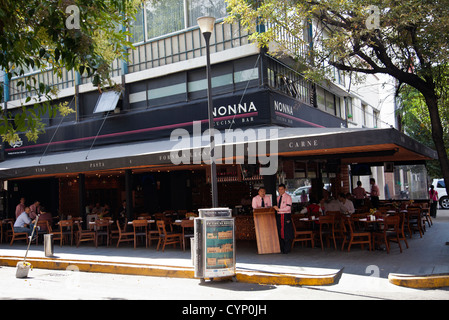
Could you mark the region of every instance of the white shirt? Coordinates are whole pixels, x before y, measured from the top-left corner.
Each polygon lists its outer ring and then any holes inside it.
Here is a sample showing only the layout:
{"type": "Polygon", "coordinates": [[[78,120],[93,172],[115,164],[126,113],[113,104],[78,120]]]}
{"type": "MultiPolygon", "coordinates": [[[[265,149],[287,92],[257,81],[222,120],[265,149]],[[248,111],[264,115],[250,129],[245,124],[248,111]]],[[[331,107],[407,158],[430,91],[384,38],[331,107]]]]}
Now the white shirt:
{"type": "Polygon", "coordinates": [[[343,213],[349,212],[347,213],[352,214],[355,212],[355,209],[352,201],[347,199],[346,198],[345,203],[341,202],[341,209],[343,213]]]}
{"type": "Polygon", "coordinates": [[[25,224],[29,225],[32,221],[31,219],[26,212],[22,212],[22,213],[17,219],[14,224],[14,227],[25,227],[25,224]]]}

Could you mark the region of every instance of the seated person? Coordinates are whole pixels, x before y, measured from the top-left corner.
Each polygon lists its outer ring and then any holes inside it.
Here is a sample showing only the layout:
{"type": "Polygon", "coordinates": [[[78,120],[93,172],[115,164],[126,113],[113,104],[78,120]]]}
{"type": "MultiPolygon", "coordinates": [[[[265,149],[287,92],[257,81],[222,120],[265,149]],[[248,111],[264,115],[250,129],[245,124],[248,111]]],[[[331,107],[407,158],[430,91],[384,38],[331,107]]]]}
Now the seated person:
{"type": "MultiPolygon", "coordinates": [[[[15,222],[13,227],[15,232],[19,233],[24,232],[28,233],[28,235],[31,235],[33,227],[34,227],[35,220],[31,220],[30,216],[31,212],[30,208],[26,207],[24,212],[20,215],[19,216],[15,222]]],[[[34,236],[37,237],[37,235],[34,236]]]]}
{"type": "Polygon", "coordinates": [[[347,198],[344,193],[341,193],[339,196],[339,200],[341,204],[341,212],[345,214],[351,214],[355,213],[355,209],[352,201],[348,199],[347,198]]]}
{"type": "MultiPolygon", "coordinates": [[[[45,208],[41,206],[40,211],[39,222],[43,221],[47,221],[50,226],[52,225],[52,221],[53,219],[51,213],[47,212],[45,208]]],[[[47,232],[47,227],[44,223],[44,225],[40,225],[40,231],[47,232]]]]}

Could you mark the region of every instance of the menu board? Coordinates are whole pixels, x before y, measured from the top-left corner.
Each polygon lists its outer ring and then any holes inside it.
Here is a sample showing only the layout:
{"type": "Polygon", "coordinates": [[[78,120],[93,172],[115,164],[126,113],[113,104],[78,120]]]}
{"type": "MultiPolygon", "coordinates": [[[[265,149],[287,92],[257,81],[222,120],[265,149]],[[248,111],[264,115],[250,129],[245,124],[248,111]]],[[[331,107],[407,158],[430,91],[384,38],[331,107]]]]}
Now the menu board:
{"type": "Polygon", "coordinates": [[[205,219],[205,235],[204,239],[205,243],[205,277],[215,277],[233,275],[235,274],[234,234],[234,219],[205,219]]]}

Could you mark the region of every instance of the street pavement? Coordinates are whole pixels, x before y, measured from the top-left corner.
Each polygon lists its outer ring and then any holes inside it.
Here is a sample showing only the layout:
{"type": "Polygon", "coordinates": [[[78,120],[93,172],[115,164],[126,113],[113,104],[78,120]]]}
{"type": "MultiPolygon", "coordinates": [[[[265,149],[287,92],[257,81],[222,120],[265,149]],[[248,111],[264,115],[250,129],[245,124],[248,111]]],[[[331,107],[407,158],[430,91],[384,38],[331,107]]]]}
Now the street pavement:
{"type": "MultiPolygon", "coordinates": [[[[307,288],[309,294],[294,295],[291,299],[316,299],[318,294],[333,294],[330,299],[353,299],[449,299],[449,288],[416,289],[401,287],[388,282],[388,276],[392,274],[415,275],[434,275],[449,274],[449,238],[449,211],[439,210],[432,227],[427,227],[427,231],[422,238],[416,233],[408,241],[410,249],[403,248],[402,254],[396,244],[392,244],[391,252],[362,250],[359,246],[352,247],[350,252],[325,248],[312,248],[296,246],[290,254],[257,255],[256,242],[236,241],[236,255],[237,269],[246,272],[263,272],[267,274],[293,274],[307,276],[338,274],[332,284],[315,286],[301,285],[296,287],[297,293],[307,288]]],[[[97,248],[90,244],[83,244],[79,247],[66,245],[61,246],[54,244],[54,261],[70,261],[71,265],[76,267],[77,262],[101,262],[113,265],[128,264],[139,264],[165,267],[192,268],[190,250],[183,251],[178,248],[166,247],[165,252],[157,251],[154,243],[148,248],[141,246],[135,249],[131,244],[121,244],[119,248],[101,246],[97,248]]],[[[26,247],[24,243],[0,245],[0,262],[10,257],[23,257],[26,247]]],[[[28,257],[32,258],[44,258],[44,249],[42,244],[36,246],[32,244],[28,257]]],[[[228,288],[241,286],[240,282],[218,283],[212,286],[228,288]]],[[[203,296],[193,296],[193,299],[220,299],[226,295],[207,295],[203,296]]],[[[186,284],[194,285],[198,283],[198,279],[181,279],[186,284]]],[[[282,295],[266,296],[265,299],[281,299],[282,295]]],[[[184,295],[173,293],[174,299],[183,299],[184,295]]],[[[162,279],[173,281],[167,273],[162,279]]],[[[4,267],[1,272],[6,272],[11,268],[4,267]]],[[[290,286],[274,286],[279,287],[293,288],[290,286]]],[[[31,272],[42,272],[36,269],[31,272]]],[[[239,299],[237,294],[234,299],[239,299]]]]}

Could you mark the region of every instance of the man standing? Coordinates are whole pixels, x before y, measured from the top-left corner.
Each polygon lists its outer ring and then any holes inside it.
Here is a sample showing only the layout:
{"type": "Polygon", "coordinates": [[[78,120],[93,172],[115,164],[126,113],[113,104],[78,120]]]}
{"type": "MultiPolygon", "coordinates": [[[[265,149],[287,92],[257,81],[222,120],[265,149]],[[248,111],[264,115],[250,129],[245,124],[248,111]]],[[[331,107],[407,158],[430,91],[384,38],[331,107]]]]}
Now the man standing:
{"type": "Polygon", "coordinates": [[[276,218],[280,243],[280,248],[282,253],[286,254],[290,252],[291,248],[291,243],[294,236],[293,227],[291,218],[291,214],[292,200],[291,196],[286,193],[286,188],[284,184],[280,184],[278,188],[279,195],[277,198],[277,205],[273,207],[277,212],[276,218]]]}
{"type": "Polygon", "coordinates": [[[371,188],[370,193],[372,208],[374,208],[378,209],[379,207],[379,198],[380,192],[379,188],[375,182],[375,180],[374,178],[370,178],[370,182],[371,188]]]}
{"type": "Polygon", "coordinates": [[[271,198],[270,196],[266,195],[266,190],[264,187],[260,187],[258,191],[258,195],[253,198],[252,201],[252,208],[255,209],[270,207],[272,207],[271,198]]]}
{"type": "Polygon", "coordinates": [[[23,197],[21,199],[20,197],[20,202],[16,207],[15,214],[16,220],[25,210],[25,198],[23,197]]]}
{"type": "Polygon", "coordinates": [[[30,207],[30,217],[31,219],[35,219],[40,213],[40,203],[39,201],[35,201],[30,207]]]}
{"type": "Polygon", "coordinates": [[[358,207],[363,206],[366,196],[366,192],[364,188],[362,187],[362,183],[361,181],[357,181],[357,186],[358,187],[354,188],[353,193],[355,200],[355,205],[358,207]]]}

